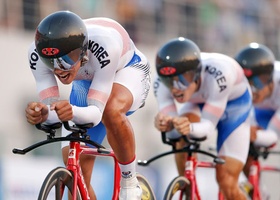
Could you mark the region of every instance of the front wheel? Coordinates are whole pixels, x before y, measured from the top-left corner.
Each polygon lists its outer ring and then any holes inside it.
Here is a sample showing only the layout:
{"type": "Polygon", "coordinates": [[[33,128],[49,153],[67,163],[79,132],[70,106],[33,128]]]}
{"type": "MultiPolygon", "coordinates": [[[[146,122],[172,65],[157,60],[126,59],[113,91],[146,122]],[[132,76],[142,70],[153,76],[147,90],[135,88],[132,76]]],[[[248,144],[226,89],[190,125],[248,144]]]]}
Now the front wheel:
{"type": "MultiPolygon", "coordinates": [[[[62,167],[59,167],[54,169],[48,174],[43,183],[39,193],[38,200],[51,200],[49,199],[61,200],[63,199],[64,191],[64,187],[68,188],[68,190],[72,195],[73,189],[73,177],[70,171],[62,167]]],[[[77,200],[81,200],[82,199],[79,191],[77,187],[77,200]]]]}
{"type": "Polygon", "coordinates": [[[182,176],[177,176],[179,177],[174,178],[168,186],[164,196],[164,200],[175,200],[173,199],[180,200],[191,200],[191,190],[190,183],[188,179],[182,176]]]}
{"type": "Polygon", "coordinates": [[[142,175],[138,173],[137,172],[136,176],[140,185],[140,186],[142,189],[142,195],[141,200],[154,200],[156,199],[152,188],[147,179],[142,175]]]}

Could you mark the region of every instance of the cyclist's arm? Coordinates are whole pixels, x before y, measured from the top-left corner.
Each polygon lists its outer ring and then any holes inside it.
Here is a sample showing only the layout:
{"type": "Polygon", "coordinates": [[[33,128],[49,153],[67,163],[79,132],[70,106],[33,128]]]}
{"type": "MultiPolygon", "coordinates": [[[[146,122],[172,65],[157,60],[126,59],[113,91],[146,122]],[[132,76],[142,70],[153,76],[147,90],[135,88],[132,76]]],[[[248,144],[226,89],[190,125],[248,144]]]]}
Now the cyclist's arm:
{"type": "Polygon", "coordinates": [[[161,82],[160,78],[156,75],[155,74],[153,87],[154,89],[154,95],[156,99],[158,105],[158,109],[160,113],[171,116],[178,116],[177,111],[176,105],[175,104],[174,99],[169,89],[161,82]]]}
{"type": "Polygon", "coordinates": [[[172,121],[173,116],[178,116],[177,109],[170,91],[161,81],[157,74],[154,78],[154,84],[153,82],[154,90],[154,94],[157,101],[159,111],[155,117],[154,122],[155,127],[160,131],[162,132],[171,132],[167,135],[172,135],[172,137],[178,137],[180,136],[176,131],[172,130],[174,127],[172,121]]]}
{"type": "Polygon", "coordinates": [[[35,79],[37,92],[39,95],[39,101],[47,105],[48,109],[48,115],[47,120],[44,122],[48,124],[52,124],[58,122],[59,122],[59,120],[57,116],[55,111],[51,111],[50,108],[50,104],[59,100],[59,91],[55,77],[52,71],[48,68],[46,66],[40,59],[38,54],[36,50],[34,42],[29,46],[28,56],[30,68],[35,79]]]}
{"type": "Polygon", "coordinates": [[[256,131],[256,139],[253,143],[257,146],[264,146],[268,147],[273,145],[277,142],[278,138],[278,134],[280,133],[280,125],[279,127],[280,121],[280,109],[278,109],[274,114],[270,120],[266,129],[260,129],[256,131]]]}
{"type": "Polygon", "coordinates": [[[202,109],[201,121],[199,122],[191,123],[190,134],[191,136],[196,137],[201,137],[208,136],[214,132],[217,125],[219,121],[223,115],[229,98],[229,95],[234,85],[235,78],[228,70],[227,72],[223,71],[223,73],[225,77],[226,82],[224,82],[225,88],[221,90],[219,85],[218,85],[216,80],[214,79],[212,75],[210,75],[203,80],[207,82],[205,85],[204,91],[208,91],[207,98],[205,99],[205,103],[202,109]]]}
{"type": "Polygon", "coordinates": [[[261,129],[263,130],[257,130],[256,133],[256,140],[254,141],[254,145],[259,146],[269,147],[273,145],[277,142],[278,138],[277,133],[274,131],[270,129],[265,129],[267,130],[261,129]]]}
{"type": "MultiPolygon", "coordinates": [[[[103,36],[101,37],[95,35],[95,42],[99,43],[104,49],[109,56],[105,58],[107,63],[106,65],[99,63],[98,59],[94,58],[95,54],[91,55],[91,59],[94,59],[93,63],[95,71],[93,79],[88,92],[87,100],[88,106],[84,107],[73,106],[73,122],[79,124],[90,123],[90,122],[95,124],[93,125],[97,125],[101,120],[102,115],[107,102],[111,93],[116,74],[119,67],[120,60],[124,58],[121,55],[122,51],[122,47],[121,42],[115,38],[103,36]]],[[[134,53],[128,52],[132,55],[134,53]]]]}
{"type": "Polygon", "coordinates": [[[165,117],[170,119],[171,117],[178,116],[176,105],[174,101],[174,99],[169,89],[161,82],[160,78],[156,75],[154,78],[154,85],[153,83],[154,89],[154,94],[158,105],[158,109],[159,111],[156,117],[157,120],[158,116],[162,116],[161,118],[165,117]]]}

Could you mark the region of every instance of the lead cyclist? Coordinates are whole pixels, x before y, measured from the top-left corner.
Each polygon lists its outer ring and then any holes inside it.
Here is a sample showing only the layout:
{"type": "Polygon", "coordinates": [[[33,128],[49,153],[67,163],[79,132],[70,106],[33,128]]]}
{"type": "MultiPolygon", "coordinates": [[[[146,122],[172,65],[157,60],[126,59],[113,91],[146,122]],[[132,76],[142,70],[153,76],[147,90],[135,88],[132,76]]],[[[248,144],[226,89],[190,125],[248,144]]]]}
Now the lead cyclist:
{"type": "MultiPolygon", "coordinates": [[[[93,123],[95,127],[88,130],[92,140],[101,144],[106,134],[109,143],[114,151],[121,170],[121,187],[119,200],[140,200],[142,191],[136,178],[135,143],[133,129],[127,117],[138,109],[143,106],[150,88],[150,68],[146,56],[138,50],[124,28],[116,21],[106,18],[92,18],[83,20],[77,15],[69,11],[58,11],[47,16],[38,25],[35,35],[35,40],[30,46],[28,55],[31,70],[36,82],[39,101],[30,102],[26,108],[26,117],[28,122],[32,124],[43,123],[49,124],[60,121],[72,121],[77,124],[93,123]],[[69,100],[60,99],[59,89],[57,79],[64,85],[72,84],[72,89],[69,100]]],[[[90,199],[95,200],[96,196],[90,184],[95,157],[82,155],[80,162],[87,187],[90,192],[90,199]]],[[[62,153],[66,164],[69,147],[62,143],[62,153]]],[[[61,134],[64,136],[70,133],[63,129],[61,134]]]]}

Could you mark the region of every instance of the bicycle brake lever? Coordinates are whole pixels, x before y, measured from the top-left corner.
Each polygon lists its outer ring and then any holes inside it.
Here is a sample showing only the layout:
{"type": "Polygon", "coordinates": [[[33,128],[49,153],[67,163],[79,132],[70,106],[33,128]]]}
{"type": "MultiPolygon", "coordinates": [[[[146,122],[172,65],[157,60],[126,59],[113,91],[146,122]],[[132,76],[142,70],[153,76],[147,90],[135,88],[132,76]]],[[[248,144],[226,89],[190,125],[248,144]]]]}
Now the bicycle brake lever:
{"type": "Polygon", "coordinates": [[[98,152],[104,154],[110,154],[111,153],[110,150],[109,150],[105,148],[98,148],[98,152]]]}
{"type": "Polygon", "coordinates": [[[218,164],[224,164],[225,162],[226,161],[221,158],[217,157],[218,158],[214,158],[214,162],[218,164]]]}
{"type": "Polygon", "coordinates": [[[136,161],[138,162],[138,165],[143,166],[147,166],[148,164],[147,160],[142,160],[144,161],[141,160],[136,161]]]}

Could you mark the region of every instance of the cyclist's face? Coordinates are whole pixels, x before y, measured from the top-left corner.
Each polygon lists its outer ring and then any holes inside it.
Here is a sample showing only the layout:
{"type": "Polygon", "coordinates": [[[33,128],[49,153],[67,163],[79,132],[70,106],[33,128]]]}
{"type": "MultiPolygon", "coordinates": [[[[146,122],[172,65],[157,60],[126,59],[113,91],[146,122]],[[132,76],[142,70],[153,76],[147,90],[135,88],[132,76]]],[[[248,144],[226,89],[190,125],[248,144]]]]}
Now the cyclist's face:
{"type": "Polygon", "coordinates": [[[173,80],[173,84],[170,88],[174,98],[175,98],[177,102],[182,103],[188,101],[195,92],[197,89],[197,83],[193,81],[195,72],[187,72],[183,74],[178,76],[173,77],[172,82],[173,80]]]}
{"type": "Polygon", "coordinates": [[[254,76],[251,78],[250,78],[249,82],[252,88],[252,90],[260,90],[262,89],[272,81],[271,75],[267,74],[260,74],[262,75],[254,76]]]}
{"type": "Polygon", "coordinates": [[[265,99],[271,95],[271,88],[273,85],[273,83],[270,75],[264,74],[262,75],[256,76],[249,80],[250,85],[252,90],[253,96],[253,103],[255,104],[263,102],[265,99]]]}
{"type": "Polygon", "coordinates": [[[182,74],[176,76],[170,77],[161,77],[162,82],[170,89],[173,95],[173,96],[176,100],[177,101],[181,103],[187,101],[192,95],[195,91],[194,87],[195,89],[196,84],[194,81],[195,71],[189,71],[182,74]]]}
{"type": "Polygon", "coordinates": [[[67,71],[55,68],[54,71],[54,73],[58,78],[61,82],[63,84],[68,84],[72,83],[72,82],[75,78],[81,66],[81,61],[76,63],[75,62],[75,66],[74,64],[71,69],[67,70],[67,71]]]}
{"type": "Polygon", "coordinates": [[[182,103],[188,101],[191,97],[196,91],[198,86],[196,82],[191,82],[188,87],[187,86],[184,90],[180,89],[179,89],[175,87],[172,88],[171,91],[174,98],[177,102],[182,103]]]}

